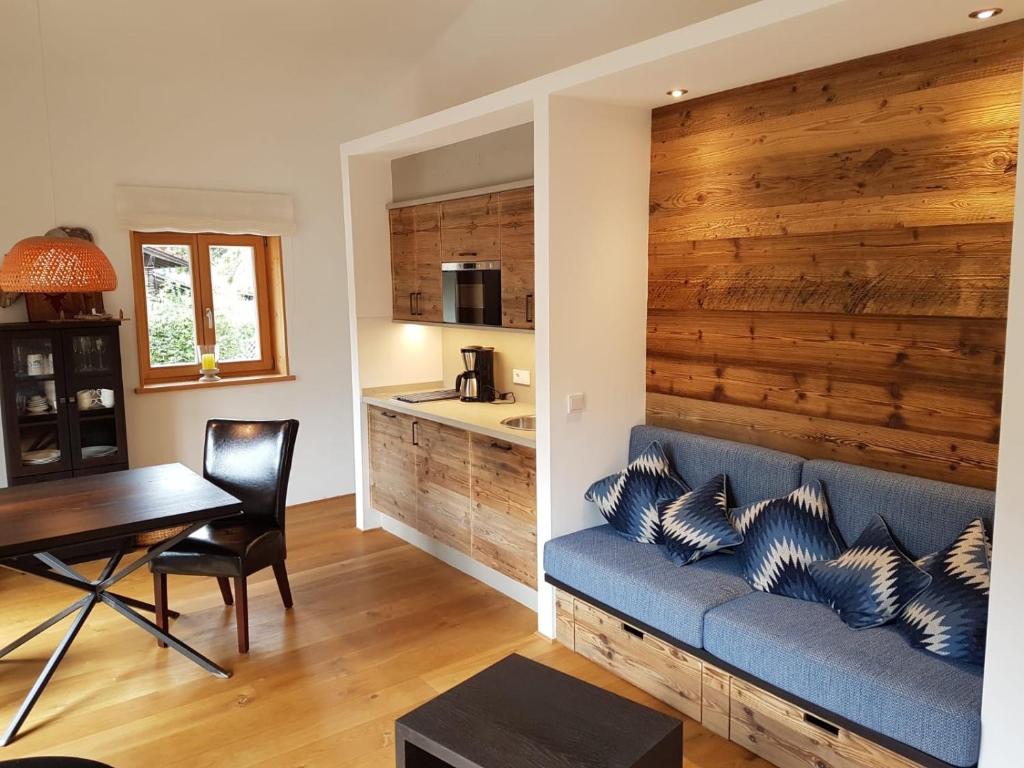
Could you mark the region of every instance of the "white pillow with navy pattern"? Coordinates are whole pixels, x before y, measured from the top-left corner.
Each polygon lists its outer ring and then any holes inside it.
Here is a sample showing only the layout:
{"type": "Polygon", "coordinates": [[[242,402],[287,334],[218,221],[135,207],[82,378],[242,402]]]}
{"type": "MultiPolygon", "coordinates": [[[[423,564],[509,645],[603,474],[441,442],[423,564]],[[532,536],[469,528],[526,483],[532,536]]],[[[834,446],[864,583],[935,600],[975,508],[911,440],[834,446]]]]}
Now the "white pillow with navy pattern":
{"type": "Polygon", "coordinates": [[[917,565],[932,576],[931,585],[903,608],[896,627],[915,646],[941,656],[977,664],[983,663],[985,653],[990,575],[991,544],[983,520],[977,519],[969,524],[948,548],[917,561],[917,565]]]}
{"type": "Polygon", "coordinates": [[[854,544],[835,560],[810,563],[810,574],[831,607],[847,625],[854,629],[878,627],[893,621],[904,607],[928,587],[933,578],[905,555],[894,540],[883,518],[876,514],[854,544]]]}
{"type": "Polygon", "coordinates": [[[666,548],[671,559],[679,566],[684,566],[721,550],[741,544],[744,538],[735,530],[730,519],[727,503],[726,475],[720,474],[693,490],[661,505],[661,521],[666,548]]]}
{"type": "Polygon", "coordinates": [[[675,474],[660,444],[654,441],[623,470],[593,483],[585,494],[585,499],[596,504],[604,517],[619,534],[631,540],[641,543],[660,544],[663,540],[659,505],[689,490],[688,486],[675,474]]]}
{"type": "Polygon", "coordinates": [[[784,497],[761,501],[733,511],[733,524],[745,540],[736,551],[744,577],[754,590],[815,602],[826,602],[807,568],[812,562],[836,559],[842,551],[841,537],[833,522],[831,512],[819,481],[801,487],[784,497]]]}

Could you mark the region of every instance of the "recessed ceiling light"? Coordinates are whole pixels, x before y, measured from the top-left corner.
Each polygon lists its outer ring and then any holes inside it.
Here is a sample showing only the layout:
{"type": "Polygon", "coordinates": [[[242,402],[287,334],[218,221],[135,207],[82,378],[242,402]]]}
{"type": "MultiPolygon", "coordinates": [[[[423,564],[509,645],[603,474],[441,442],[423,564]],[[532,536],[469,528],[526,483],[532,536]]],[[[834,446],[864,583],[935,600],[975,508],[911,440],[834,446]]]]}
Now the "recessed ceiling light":
{"type": "Polygon", "coordinates": [[[686,89],[679,88],[675,88],[667,92],[667,95],[673,98],[680,98],[687,93],[686,89]]]}
{"type": "Polygon", "coordinates": [[[995,7],[993,8],[989,8],[977,10],[970,13],[968,17],[979,20],[987,20],[1003,12],[1002,8],[995,7]]]}

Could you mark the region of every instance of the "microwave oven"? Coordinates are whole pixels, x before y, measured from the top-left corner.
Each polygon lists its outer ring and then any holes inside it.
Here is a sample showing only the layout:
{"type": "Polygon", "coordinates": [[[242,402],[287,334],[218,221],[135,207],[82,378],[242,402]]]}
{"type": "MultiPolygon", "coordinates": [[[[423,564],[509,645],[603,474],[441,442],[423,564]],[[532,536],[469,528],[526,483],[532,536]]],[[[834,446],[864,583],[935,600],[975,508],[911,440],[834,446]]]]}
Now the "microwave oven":
{"type": "Polygon", "coordinates": [[[442,262],[443,321],[447,323],[500,326],[502,322],[501,313],[501,278],[500,261],[442,262]]]}

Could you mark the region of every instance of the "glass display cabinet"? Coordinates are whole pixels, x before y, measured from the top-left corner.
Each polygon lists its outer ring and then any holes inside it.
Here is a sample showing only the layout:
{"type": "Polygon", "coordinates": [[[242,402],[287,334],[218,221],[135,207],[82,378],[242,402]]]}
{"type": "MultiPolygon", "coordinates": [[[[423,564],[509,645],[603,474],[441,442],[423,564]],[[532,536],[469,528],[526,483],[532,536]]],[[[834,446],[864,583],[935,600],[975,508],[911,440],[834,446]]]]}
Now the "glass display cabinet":
{"type": "Polygon", "coordinates": [[[8,484],[13,485],[127,469],[128,459],[118,321],[67,321],[57,322],[0,324],[0,375],[3,384],[2,411],[8,484]]]}

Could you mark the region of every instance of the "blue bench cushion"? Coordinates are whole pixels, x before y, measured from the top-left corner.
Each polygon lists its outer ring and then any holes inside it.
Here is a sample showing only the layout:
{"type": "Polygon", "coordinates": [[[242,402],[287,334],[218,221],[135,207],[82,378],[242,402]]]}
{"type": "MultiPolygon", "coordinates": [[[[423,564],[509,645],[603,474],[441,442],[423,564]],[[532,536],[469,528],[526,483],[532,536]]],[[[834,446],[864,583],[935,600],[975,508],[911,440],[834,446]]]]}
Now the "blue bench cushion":
{"type": "Polygon", "coordinates": [[[800,486],[802,459],[796,456],[749,445],[652,426],[637,426],[631,431],[629,456],[631,461],[653,441],[659,441],[675,471],[690,487],[695,488],[719,474],[727,474],[729,505],[733,507],[744,506],[761,500],[784,496],[800,486]]]}
{"type": "Polygon", "coordinates": [[[981,726],[980,715],[982,683],[981,667],[953,663],[911,647],[892,627],[850,630],[827,606],[764,593],[752,593],[710,610],[705,617],[704,648],[721,660],[793,695],[956,766],[972,766],[978,761],[981,726]]]}
{"type": "Polygon", "coordinates": [[[704,615],[711,608],[751,591],[740,573],[735,556],[718,554],[684,567],[675,566],[663,547],[629,541],[620,536],[607,524],[556,538],[546,543],[544,550],[544,566],[547,574],[581,593],[694,648],[702,648],[704,615]]]}
{"type": "Polygon", "coordinates": [[[955,540],[969,522],[979,517],[991,523],[994,509],[994,492],[830,461],[808,461],[803,466],[802,483],[820,481],[824,487],[835,522],[848,545],[852,544],[866,528],[875,514],[881,514],[897,541],[914,559],[942,550],[955,540]]]}

